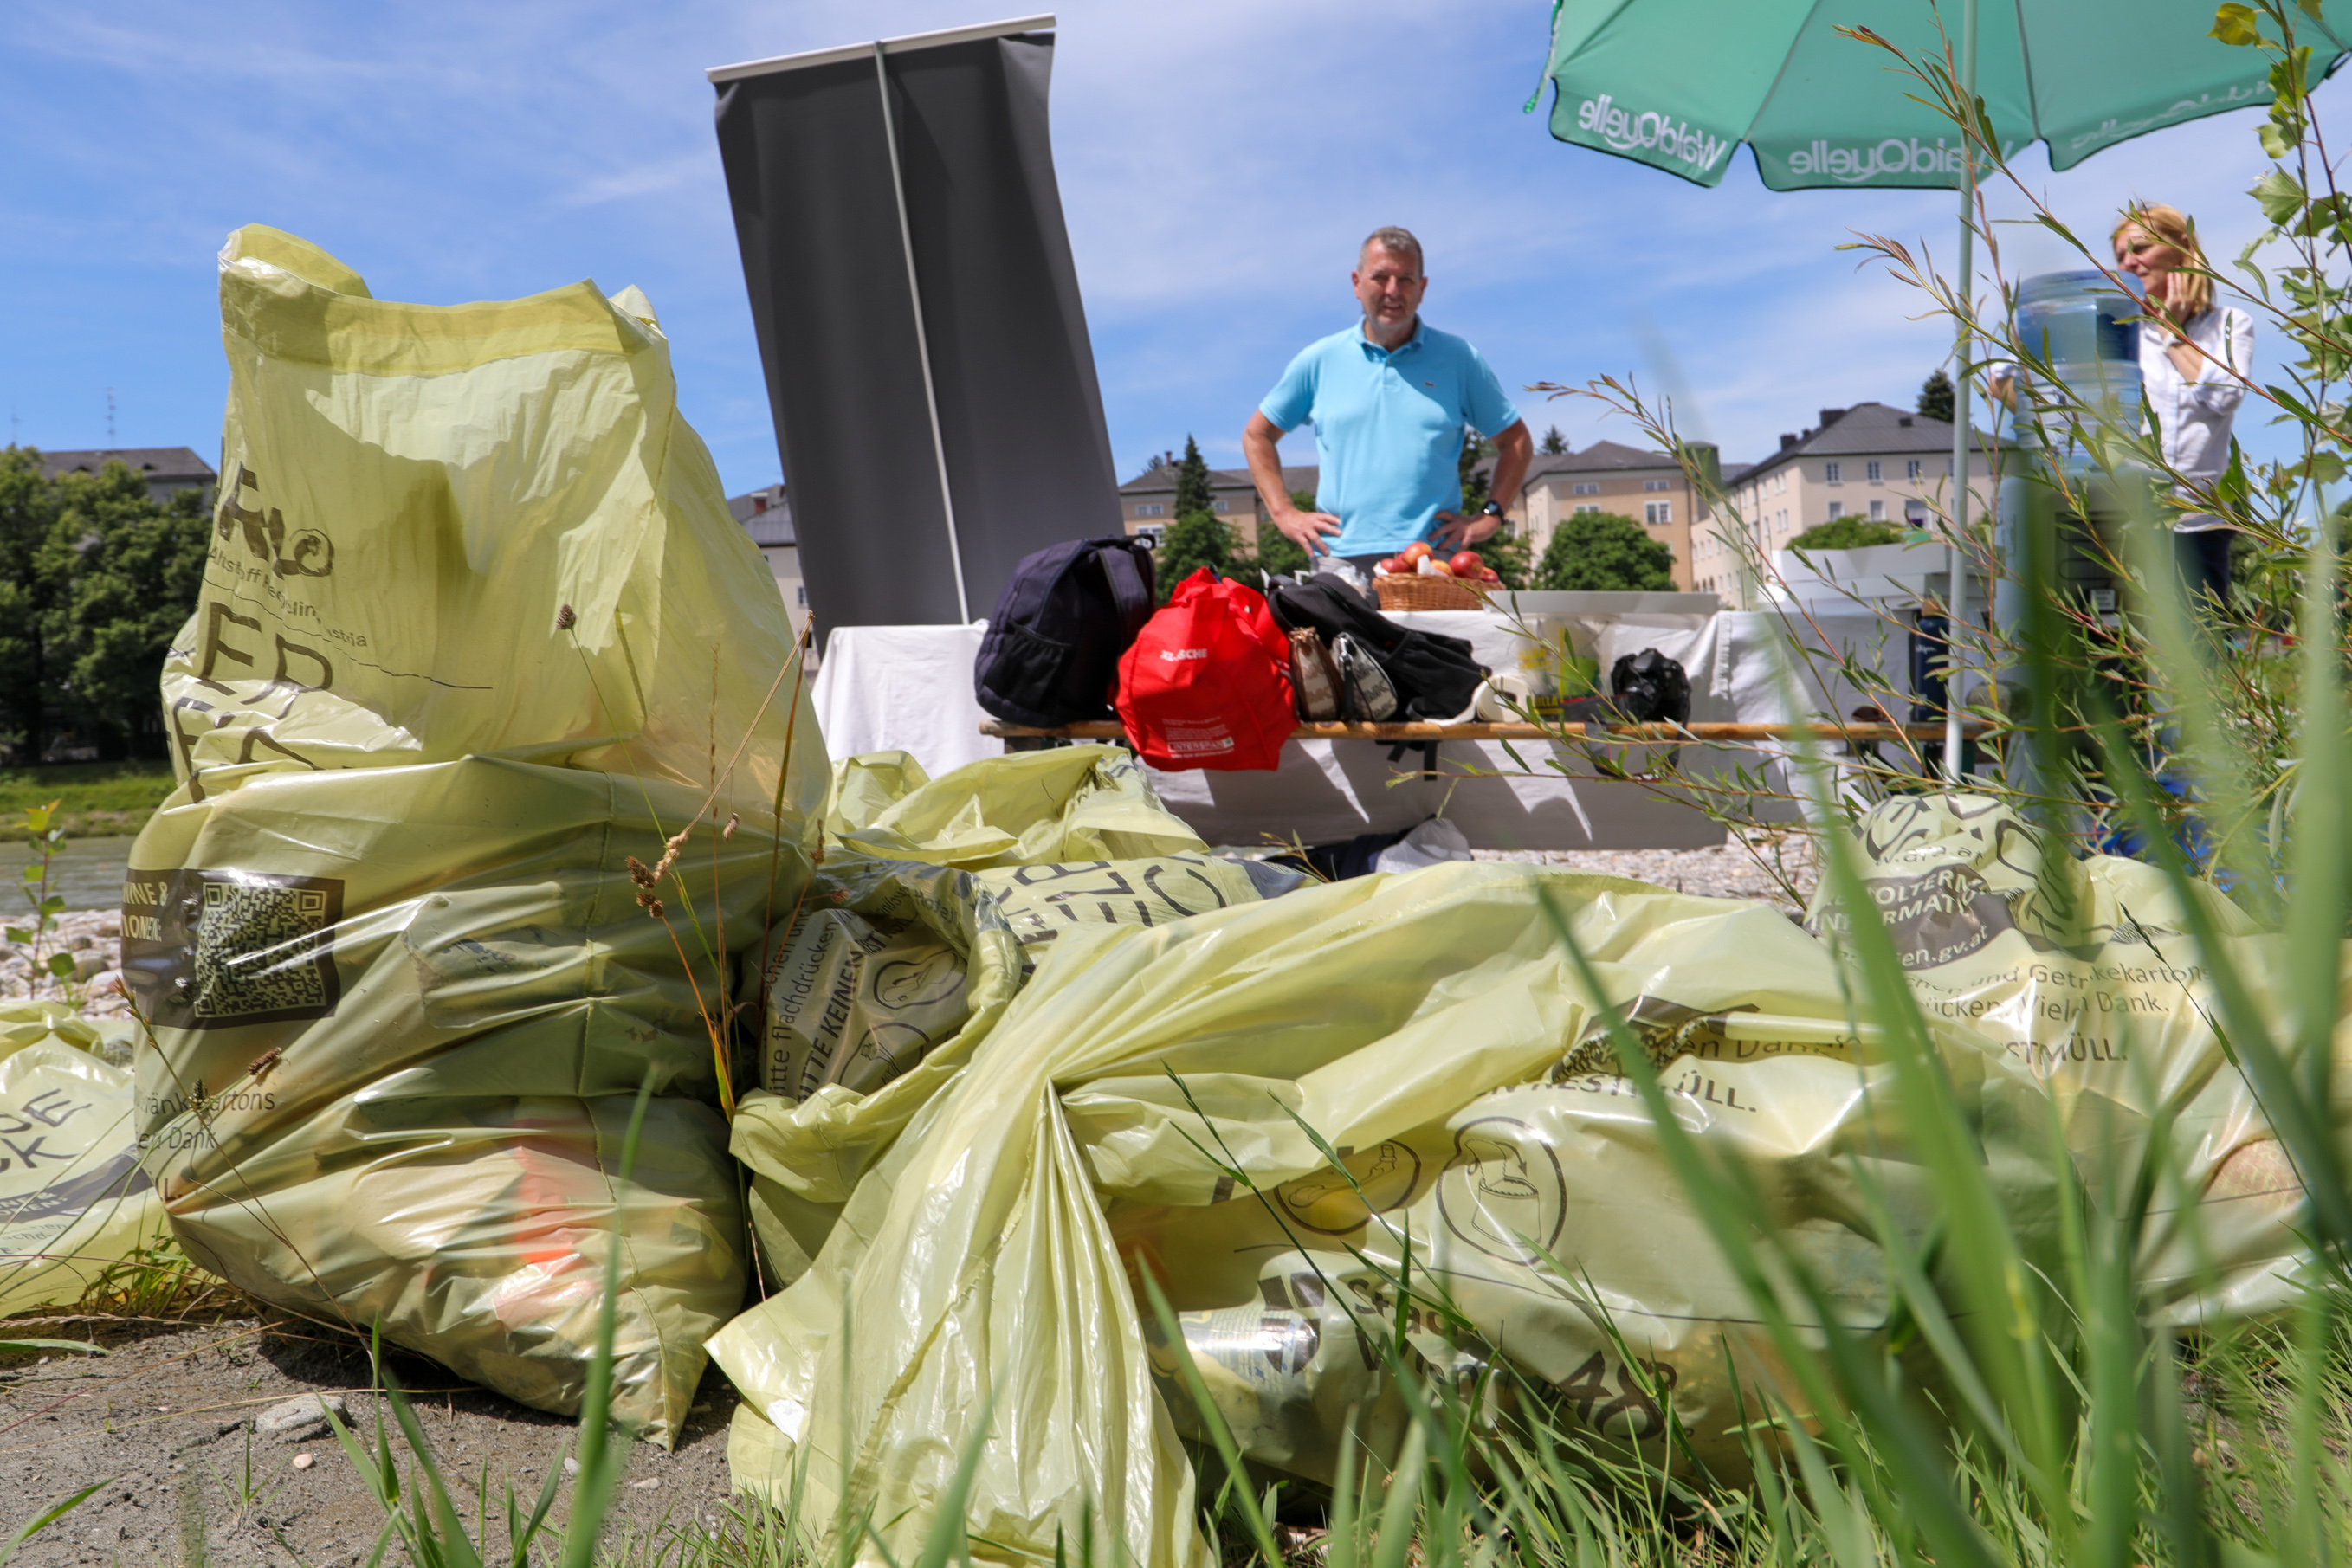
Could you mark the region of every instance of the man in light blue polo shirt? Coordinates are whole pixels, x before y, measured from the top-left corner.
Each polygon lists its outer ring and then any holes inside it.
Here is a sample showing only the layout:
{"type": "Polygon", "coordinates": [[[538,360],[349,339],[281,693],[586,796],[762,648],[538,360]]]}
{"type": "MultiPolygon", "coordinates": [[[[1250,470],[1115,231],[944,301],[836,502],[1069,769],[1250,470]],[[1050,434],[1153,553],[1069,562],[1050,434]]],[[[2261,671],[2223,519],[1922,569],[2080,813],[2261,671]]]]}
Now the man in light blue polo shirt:
{"type": "Polygon", "coordinates": [[[1427,283],[1420,244],[1409,231],[1389,225],[1366,238],[1350,281],[1362,311],[1360,324],[1311,344],[1298,354],[1248,422],[1242,440],[1253,478],[1276,528],[1315,557],[1335,556],[1353,562],[1369,577],[1373,564],[1424,538],[1442,554],[1481,542],[1500,528],[1506,509],[1516,500],[1534,451],[1527,427],[1490,367],[1465,340],[1428,327],[1417,315],[1427,283]],[[1315,512],[1300,511],[1283,485],[1277,444],[1289,430],[1313,420],[1321,470],[1315,512]],[[1497,455],[1488,504],[1479,517],[1462,516],[1457,459],[1467,430],[1496,441],[1497,455]]]}

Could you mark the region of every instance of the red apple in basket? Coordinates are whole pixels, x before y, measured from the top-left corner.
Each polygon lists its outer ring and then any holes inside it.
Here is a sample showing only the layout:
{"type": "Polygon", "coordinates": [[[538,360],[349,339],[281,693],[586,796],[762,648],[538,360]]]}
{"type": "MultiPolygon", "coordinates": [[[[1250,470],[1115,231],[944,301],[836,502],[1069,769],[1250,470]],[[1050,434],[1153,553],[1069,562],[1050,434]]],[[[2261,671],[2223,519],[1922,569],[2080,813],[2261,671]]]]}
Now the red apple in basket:
{"type": "Polygon", "coordinates": [[[1446,563],[1452,574],[1457,577],[1476,578],[1483,574],[1485,564],[1481,557],[1474,550],[1465,549],[1454,554],[1446,563]]]}
{"type": "Polygon", "coordinates": [[[1408,570],[1414,570],[1421,559],[1431,557],[1433,553],[1430,546],[1423,541],[1414,541],[1399,553],[1397,559],[1404,563],[1408,570]]]}
{"type": "Polygon", "coordinates": [[[1418,572],[1422,575],[1452,575],[1451,570],[1445,561],[1431,554],[1421,559],[1418,564],[1418,572]]]}

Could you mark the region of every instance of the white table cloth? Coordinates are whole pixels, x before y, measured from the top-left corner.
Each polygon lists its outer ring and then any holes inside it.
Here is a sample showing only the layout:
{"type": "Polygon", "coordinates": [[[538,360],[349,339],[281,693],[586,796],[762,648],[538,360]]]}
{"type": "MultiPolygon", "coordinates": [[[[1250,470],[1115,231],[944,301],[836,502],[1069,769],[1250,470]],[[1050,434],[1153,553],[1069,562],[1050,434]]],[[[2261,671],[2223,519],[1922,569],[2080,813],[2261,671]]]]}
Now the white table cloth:
{"type": "MultiPolygon", "coordinates": [[[[1324,844],[1374,831],[1400,831],[1442,810],[1478,849],[1550,850],[1706,847],[1724,841],[1723,828],[1669,791],[1634,782],[1566,777],[1544,767],[1551,748],[1542,743],[1511,743],[1534,776],[1463,777],[1461,772],[1521,773],[1501,742],[1444,742],[1438,754],[1442,779],[1421,779],[1417,747],[1391,764],[1387,745],[1363,741],[1290,741],[1276,771],[1152,773],[1163,802],[1212,843],[1254,846],[1273,840],[1324,844]]],[[[973,697],[972,671],[985,624],[839,628],[831,632],[813,695],[829,757],[895,748],[910,752],[933,777],[1005,747],[978,732],[987,716],[973,697]]],[[[1770,678],[1769,640],[1782,632],[1780,618],[1769,612],[1702,614],[1631,612],[1595,621],[1591,643],[1604,673],[1617,657],[1652,646],[1682,664],[1691,677],[1693,721],[1777,720],[1833,713],[1828,694],[1807,691],[1811,714],[1789,714],[1770,678]]],[[[1484,611],[1395,614],[1402,624],[1469,639],[1478,661],[1498,670],[1517,668],[1523,639],[1505,618],[1484,611]]],[[[1683,747],[1682,768],[1694,774],[1756,761],[1753,752],[1695,746],[1683,747]]],[[[1641,768],[1653,747],[1612,747],[1628,768],[1641,768]]],[[[1592,771],[1577,747],[1560,748],[1576,775],[1592,771]]]]}

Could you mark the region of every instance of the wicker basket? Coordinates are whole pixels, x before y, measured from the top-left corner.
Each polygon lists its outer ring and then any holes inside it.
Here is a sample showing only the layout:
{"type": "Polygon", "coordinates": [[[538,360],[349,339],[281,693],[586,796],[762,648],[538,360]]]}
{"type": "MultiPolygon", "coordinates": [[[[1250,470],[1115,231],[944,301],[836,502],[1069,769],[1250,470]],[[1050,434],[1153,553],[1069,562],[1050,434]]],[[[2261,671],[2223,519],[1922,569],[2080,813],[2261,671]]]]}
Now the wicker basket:
{"type": "Polygon", "coordinates": [[[1478,610],[1486,607],[1486,600],[1478,588],[1463,580],[1439,575],[1382,575],[1373,579],[1381,610],[1386,612],[1478,610]]]}

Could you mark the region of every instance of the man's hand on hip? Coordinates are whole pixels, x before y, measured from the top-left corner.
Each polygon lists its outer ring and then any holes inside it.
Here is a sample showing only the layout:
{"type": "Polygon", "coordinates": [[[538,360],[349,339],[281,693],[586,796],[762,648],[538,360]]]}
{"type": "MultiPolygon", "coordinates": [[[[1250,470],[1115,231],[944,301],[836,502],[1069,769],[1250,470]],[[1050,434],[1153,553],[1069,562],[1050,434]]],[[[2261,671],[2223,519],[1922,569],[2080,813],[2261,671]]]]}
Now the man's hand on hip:
{"type": "Polygon", "coordinates": [[[1339,519],[1327,514],[1294,510],[1273,516],[1274,526],[1311,557],[1331,553],[1322,541],[1325,535],[1339,535],[1344,528],[1339,519]]]}
{"type": "Polygon", "coordinates": [[[1491,515],[1465,516],[1452,512],[1441,511],[1436,514],[1439,525],[1433,537],[1433,547],[1451,551],[1472,547],[1492,537],[1501,528],[1501,519],[1491,515]]]}

